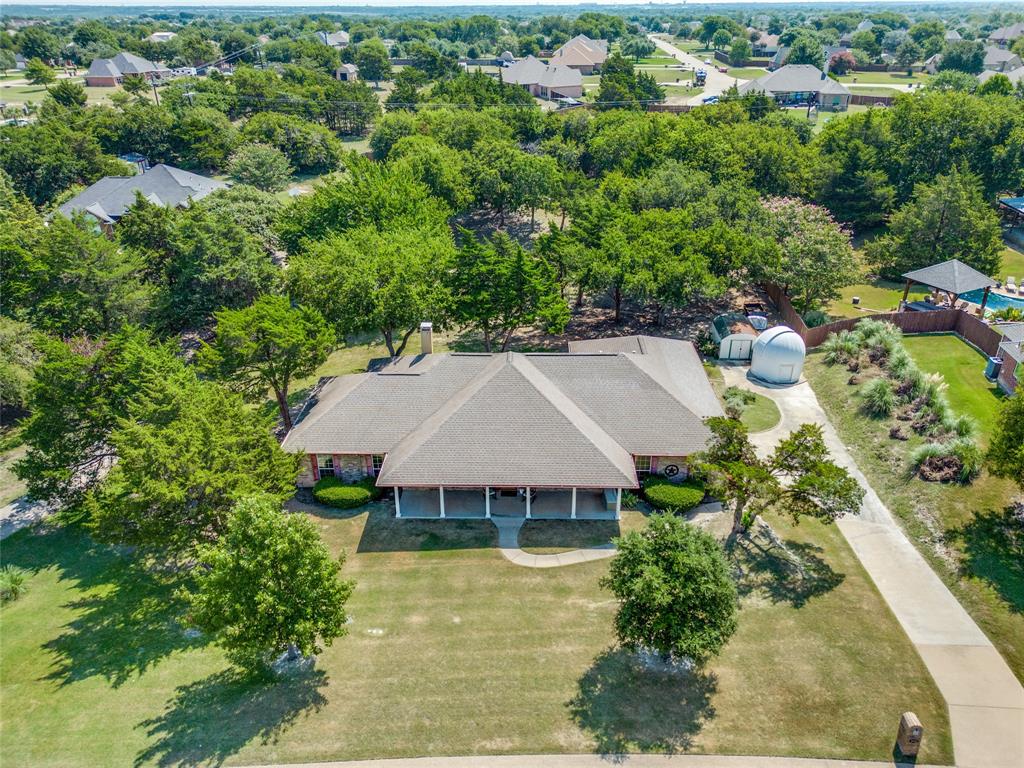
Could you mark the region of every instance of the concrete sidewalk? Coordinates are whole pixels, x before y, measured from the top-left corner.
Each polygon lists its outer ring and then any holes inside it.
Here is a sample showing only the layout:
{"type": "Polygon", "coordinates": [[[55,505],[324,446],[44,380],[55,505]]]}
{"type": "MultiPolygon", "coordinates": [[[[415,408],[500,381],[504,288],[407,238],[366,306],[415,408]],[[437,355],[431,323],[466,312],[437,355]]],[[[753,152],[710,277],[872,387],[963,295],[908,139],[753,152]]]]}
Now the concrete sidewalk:
{"type": "Polygon", "coordinates": [[[840,519],[837,524],[917,650],[948,704],[956,763],[959,768],[1021,768],[1024,764],[1024,690],[999,653],[908,539],[860,471],[825,414],[807,381],[788,387],[776,387],[747,379],[747,367],[723,367],[726,384],[743,387],[773,399],[779,407],[783,418],[777,428],[750,436],[758,451],[766,454],[782,437],[803,423],[818,423],[835,461],[849,470],[867,491],[859,517],[840,519]]]}
{"type": "MultiPolygon", "coordinates": [[[[618,754],[569,754],[565,755],[520,755],[406,758],[343,762],[327,762],[270,766],[261,766],[258,768],[617,768],[882,768],[894,768],[901,765],[913,765],[888,762],[754,756],[618,754]]],[[[916,768],[934,768],[920,763],[916,768]]]]}
{"type": "Polygon", "coordinates": [[[573,550],[562,553],[543,555],[527,553],[519,547],[518,540],[519,530],[525,522],[525,518],[517,517],[491,517],[492,521],[499,531],[498,544],[502,555],[511,562],[524,567],[537,568],[549,568],[570,565],[612,557],[616,552],[615,547],[611,544],[590,548],[573,550]]]}
{"type": "Polygon", "coordinates": [[[0,540],[4,539],[21,529],[43,519],[52,512],[52,508],[44,502],[30,502],[25,497],[21,497],[0,508],[0,540]]]}

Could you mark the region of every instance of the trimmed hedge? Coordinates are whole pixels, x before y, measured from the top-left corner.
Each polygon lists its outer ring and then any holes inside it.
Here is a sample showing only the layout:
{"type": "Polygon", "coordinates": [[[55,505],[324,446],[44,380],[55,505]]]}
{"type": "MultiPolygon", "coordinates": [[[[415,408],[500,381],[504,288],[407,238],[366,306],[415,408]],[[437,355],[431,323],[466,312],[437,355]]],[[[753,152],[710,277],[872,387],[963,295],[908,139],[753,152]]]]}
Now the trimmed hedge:
{"type": "Polygon", "coordinates": [[[666,478],[658,475],[652,475],[643,481],[643,491],[645,497],[652,507],[657,509],[675,513],[688,511],[699,504],[703,500],[705,493],[704,485],[697,480],[689,479],[682,482],[672,482],[666,478]]]}
{"type": "Polygon", "coordinates": [[[380,497],[380,489],[375,486],[373,478],[365,478],[355,483],[347,483],[336,477],[329,476],[319,480],[313,488],[314,498],[320,503],[340,509],[349,509],[356,508],[380,497]]]}

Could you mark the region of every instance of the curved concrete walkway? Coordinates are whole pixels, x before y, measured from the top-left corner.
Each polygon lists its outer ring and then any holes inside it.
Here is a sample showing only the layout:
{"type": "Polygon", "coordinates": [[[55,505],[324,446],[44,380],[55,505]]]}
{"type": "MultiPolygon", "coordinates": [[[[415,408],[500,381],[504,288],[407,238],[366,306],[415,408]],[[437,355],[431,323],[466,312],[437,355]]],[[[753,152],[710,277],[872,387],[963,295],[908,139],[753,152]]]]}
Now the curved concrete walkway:
{"type": "Polygon", "coordinates": [[[525,522],[523,517],[492,517],[491,519],[499,531],[498,543],[502,555],[514,564],[531,568],[553,568],[612,557],[617,551],[611,543],[597,547],[573,550],[562,553],[542,555],[527,553],[519,547],[518,541],[519,531],[525,522]]]}
{"type": "Polygon", "coordinates": [[[835,461],[849,471],[867,491],[859,516],[841,519],[836,523],[918,651],[948,705],[956,763],[959,768],[1021,768],[1024,764],[1024,689],[998,652],[909,540],[860,471],[825,414],[806,379],[793,386],[778,387],[749,379],[747,367],[722,367],[726,383],[755,391],[776,401],[783,417],[776,428],[749,436],[759,452],[766,453],[785,435],[803,423],[818,423],[835,461]]]}
{"type": "MultiPolygon", "coordinates": [[[[564,755],[518,755],[403,758],[357,761],[264,765],[257,768],[613,768],[619,766],[623,768],[893,768],[900,765],[913,765],[888,762],[757,756],[620,754],[568,754],[564,755]]],[[[921,764],[915,768],[935,768],[921,764]]]]}

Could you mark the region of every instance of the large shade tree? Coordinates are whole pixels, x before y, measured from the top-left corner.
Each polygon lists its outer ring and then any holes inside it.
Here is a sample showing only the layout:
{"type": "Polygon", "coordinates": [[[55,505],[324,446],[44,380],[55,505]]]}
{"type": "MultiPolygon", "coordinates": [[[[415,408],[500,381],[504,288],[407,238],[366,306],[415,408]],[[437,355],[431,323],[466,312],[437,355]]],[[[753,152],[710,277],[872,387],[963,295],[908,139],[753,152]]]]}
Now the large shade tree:
{"type": "Polygon", "coordinates": [[[643,530],[630,532],[616,541],[618,552],[611,562],[608,575],[602,579],[602,585],[614,593],[619,602],[615,620],[615,630],[620,643],[631,650],[653,649],[665,657],[676,657],[700,664],[720,651],[736,629],[737,593],[723,550],[713,536],[673,515],[654,515],[643,530]]]}
{"type": "Polygon", "coordinates": [[[213,635],[230,660],[249,672],[264,672],[268,663],[284,651],[292,657],[317,654],[347,632],[345,606],[354,588],[354,582],[338,578],[344,556],[332,558],[313,523],[304,515],[283,513],[279,499],[273,496],[259,495],[240,500],[232,509],[223,534],[216,543],[201,547],[196,558],[204,566],[196,571],[196,585],[190,596],[190,618],[199,628],[213,635]]]}
{"type": "Polygon", "coordinates": [[[865,492],[848,472],[831,460],[819,426],[805,423],[781,442],[767,458],[759,457],[749,440],[746,427],[738,420],[714,416],[706,422],[713,433],[708,448],[693,458],[697,473],[704,479],[711,493],[733,510],[733,535],[744,533],[759,513],[769,508],[775,508],[797,520],[803,516],[809,516],[830,523],[845,514],[855,514],[859,509],[865,492]]]}
{"type": "Polygon", "coordinates": [[[298,377],[310,375],[326,360],[334,341],[334,335],[316,310],[306,307],[293,307],[286,297],[266,295],[260,297],[250,306],[236,310],[226,309],[216,313],[216,335],[212,344],[203,346],[199,354],[199,365],[223,380],[227,386],[241,392],[256,403],[262,401],[268,388],[273,392],[284,428],[289,430],[292,425],[288,399],[291,383],[298,377]]]}
{"type": "Polygon", "coordinates": [[[764,203],[769,215],[769,231],[781,247],[782,257],[775,280],[785,287],[787,294],[792,297],[794,307],[801,313],[818,308],[839,297],[841,289],[857,280],[859,273],[849,234],[837,225],[826,209],[791,198],[772,198],[764,203]]]}
{"type": "Polygon", "coordinates": [[[409,339],[421,321],[431,320],[442,328],[448,315],[449,303],[445,274],[454,254],[452,235],[442,222],[426,223],[416,226],[397,227],[383,231],[371,226],[360,227],[317,243],[293,259],[289,272],[289,282],[295,296],[310,306],[317,308],[335,329],[339,337],[360,332],[380,333],[391,356],[402,354],[409,339]]]}
{"type": "Polygon", "coordinates": [[[950,173],[938,176],[933,182],[919,184],[915,189],[913,198],[890,218],[889,233],[866,246],[867,257],[885,276],[898,279],[903,273],[955,258],[988,275],[998,275],[1001,263],[1002,240],[998,217],[987,203],[978,176],[954,169],[950,173]]]}
{"type": "Polygon", "coordinates": [[[553,269],[535,254],[528,251],[501,231],[488,241],[479,239],[464,228],[460,233],[461,242],[448,278],[451,289],[454,320],[481,332],[486,351],[507,349],[516,330],[524,326],[539,322],[548,332],[562,332],[569,319],[568,307],[561,295],[553,269]]]}
{"type": "Polygon", "coordinates": [[[294,493],[300,457],[283,452],[271,431],[271,420],[245,404],[241,397],[210,381],[200,381],[193,370],[182,365],[159,377],[142,371],[138,390],[127,400],[126,417],[119,419],[106,440],[118,459],[106,477],[89,494],[85,502],[93,532],[105,540],[192,556],[196,546],[214,540],[225,531],[231,506],[244,497],[262,492],[271,495],[280,504],[294,493]]]}

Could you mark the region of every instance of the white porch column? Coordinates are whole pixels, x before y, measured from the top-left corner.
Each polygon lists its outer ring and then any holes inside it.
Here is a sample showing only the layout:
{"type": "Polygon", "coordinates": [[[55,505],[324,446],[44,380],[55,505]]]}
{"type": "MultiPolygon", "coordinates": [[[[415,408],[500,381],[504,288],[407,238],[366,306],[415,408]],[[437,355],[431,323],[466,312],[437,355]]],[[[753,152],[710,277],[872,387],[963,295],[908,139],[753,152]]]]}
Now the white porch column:
{"type": "Polygon", "coordinates": [[[445,506],[444,491],[443,486],[439,486],[440,517],[441,519],[445,519],[445,506]]]}
{"type": "Polygon", "coordinates": [[[531,519],[531,512],[530,487],[526,487],[525,491],[526,495],[526,519],[531,519]]]}
{"type": "Polygon", "coordinates": [[[485,487],[485,516],[487,519],[491,519],[490,500],[489,487],[485,487]]]}
{"type": "Polygon", "coordinates": [[[394,495],[396,511],[396,518],[401,518],[400,501],[400,488],[396,486],[394,489],[394,495]]]}
{"type": "Polygon", "coordinates": [[[577,490],[575,486],[572,489],[571,515],[571,519],[576,519],[577,501],[577,490]]]}
{"type": "Polygon", "coordinates": [[[621,501],[622,489],[618,488],[616,491],[616,502],[615,519],[618,520],[620,519],[621,505],[621,501]]]}

